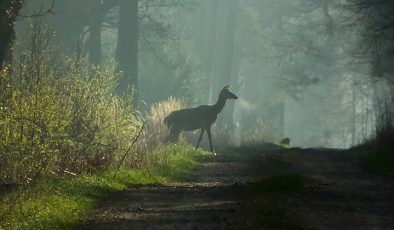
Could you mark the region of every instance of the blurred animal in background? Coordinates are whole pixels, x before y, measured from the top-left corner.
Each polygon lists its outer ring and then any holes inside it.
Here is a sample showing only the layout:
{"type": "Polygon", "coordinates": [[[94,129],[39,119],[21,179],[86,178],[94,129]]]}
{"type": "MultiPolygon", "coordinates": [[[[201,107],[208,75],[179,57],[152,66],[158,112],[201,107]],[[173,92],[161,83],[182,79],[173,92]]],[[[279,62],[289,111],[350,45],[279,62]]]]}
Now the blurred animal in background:
{"type": "Polygon", "coordinates": [[[220,92],[217,102],[213,105],[202,105],[194,108],[190,108],[182,109],[171,112],[168,116],[164,118],[164,122],[169,129],[170,133],[168,137],[167,136],[167,141],[171,141],[173,142],[178,140],[179,136],[182,131],[191,131],[195,130],[200,129],[200,134],[196,145],[196,149],[197,149],[205,131],[207,132],[209,140],[210,146],[210,151],[214,153],[211,136],[211,126],[216,120],[218,115],[222,110],[225,104],[227,99],[238,99],[238,97],[233,93],[229,91],[230,85],[226,85],[220,92]]]}
{"type": "Polygon", "coordinates": [[[280,142],[280,145],[285,148],[289,148],[290,142],[290,138],[286,137],[287,138],[283,138],[280,142]]]}

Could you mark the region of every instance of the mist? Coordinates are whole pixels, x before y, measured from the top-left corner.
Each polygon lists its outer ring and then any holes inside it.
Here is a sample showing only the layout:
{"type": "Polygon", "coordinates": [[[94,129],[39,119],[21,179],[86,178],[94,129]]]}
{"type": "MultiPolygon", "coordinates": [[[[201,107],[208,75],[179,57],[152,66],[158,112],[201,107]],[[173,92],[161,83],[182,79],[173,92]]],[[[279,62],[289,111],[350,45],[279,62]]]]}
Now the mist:
{"type": "Polygon", "coordinates": [[[394,229],[394,202],[392,194],[394,187],[394,3],[390,0],[0,0],[0,229],[327,229],[394,229]]]}
{"type": "Polygon", "coordinates": [[[384,35],[369,35],[368,31],[384,27],[384,22],[380,22],[378,18],[370,19],[363,17],[367,10],[374,10],[373,3],[364,12],[359,8],[368,1],[320,1],[302,0],[298,1],[216,0],[173,1],[153,0],[139,1],[135,4],[128,1],[51,1],[37,0],[24,2],[20,12],[21,17],[16,22],[16,43],[22,42],[29,32],[29,24],[43,24],[55,34],[50,42],[59,47],[62,52],[77,56],[85,65],[94,64],[102,67],[113,60],[117,61],[123,74],[118,87],[120,93],[131,86],[136,90],[135,105],[144,112],[153,104],[173,96],[185,102],[189,107],[215,103],[222,86],[232,83],[232,90],[240,97],[239,101],[228,103],[218,120],[213,132],[227,132],[234,144],[251,141],[279,142],[283,137],[289,137],[293,146],[346,148],[359,144],[371,137],[375,131],[378,105],[392,96],[393,90],[391,56],[387,53],[392,45],[384,40],[392,31],[388,27],[384,35]]]}

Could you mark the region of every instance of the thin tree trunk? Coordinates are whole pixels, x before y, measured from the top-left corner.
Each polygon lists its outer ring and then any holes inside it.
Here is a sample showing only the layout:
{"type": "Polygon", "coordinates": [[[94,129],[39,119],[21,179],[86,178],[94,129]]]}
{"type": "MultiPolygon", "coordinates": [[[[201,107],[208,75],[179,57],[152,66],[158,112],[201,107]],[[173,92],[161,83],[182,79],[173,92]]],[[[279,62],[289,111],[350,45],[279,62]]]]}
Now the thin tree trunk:
{"type": "MultiPolygon", "coordinates": [[[[239,65],[236,55],[235,29],[236,29],[237,6],[238,2],[237,0],[229,0],[228,5],[229,3],[229,10],[226,15],[225,40],[225,44],[223,52],[223,59],[221,79],[224,81],[222,84],[226,84],[231,83],[233,79],[238,79],[239,65]]],[[[232,134],[234,129],[233,112],[233,105],[230,105],[224,115],[224,119],[227,124],[229,133],[232,134]]]]}
{"type": "Polygon", "coordinates": [[[356,109],[356,104],[355,85],[353,81],[352,86],[352,109],[351,126],[352,124],[351,130],[351,134],[352,140],[351,144],[353,147],[356,143],[356,109]]]}
{"type": "Polygon", "coordinates": [[[101,26],[103,14],[102,13],[102,9],[101,2],[99,1],[94,1],[90,3],[90,7],[89,12],[90,10],[89,32],[88,48],[89,50],[89,62],[92,64],[99,65],[100,67],[101,61],[101,26]]]}
{"type": "Polygon", "coordinates": [[[210,9],[208,25],[208,38],[206,50],[205,67],[205,73],[206,73],[208,77],[209,91],[209,100],[212,104],[212,102],[217,99],[213,97],[215,92],[213,83],[213,62],[214,52],[216,44],[216,40],[217,22],[216,18],[217,12],[218,0],[209,0],[210,4],[210,9]]]}
{"type": "MultiPolygon", "coordinates": [[[[129,87],[133,87],[137,93],[138,89],[138,21],[138,0],[120,0],[119,21],[118,43],[117,46],[117,55],[119,63],[119,67],[123,72],[124,76],[120,80],[118,87],[118,93],[122,94],[126,92],[129,87]]],[[[135,95],[133,104],[137,105],[137,94],[135,95]]]]}

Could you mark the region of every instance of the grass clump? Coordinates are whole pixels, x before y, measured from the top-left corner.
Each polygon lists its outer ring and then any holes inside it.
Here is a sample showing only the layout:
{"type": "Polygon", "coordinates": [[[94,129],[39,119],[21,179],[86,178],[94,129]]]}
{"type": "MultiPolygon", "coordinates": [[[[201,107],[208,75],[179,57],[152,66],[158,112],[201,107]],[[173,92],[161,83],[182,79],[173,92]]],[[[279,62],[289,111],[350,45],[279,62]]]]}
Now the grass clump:
{"type": "Polygon", "coordinates": [[[287,175],[281,175],[270,177],[259,182],[253,187],[253,191],[256,195],[254,206],[257,214],[250,224],[247,227],[247,229],[302,229],[297,222],[286,215],[285,211],[280,204],[292,193],[301,190],[306,182],[305,178],[299,175],[289,174],[287,175]]]}
{"type": "Polygon", "coordinates": [[[168,99],[159,102],[152,105],[146,115],[147,123],[147,127],[148,133],[150,137],[149,140],[151,145],[156,145],[163,142],[165,140],[169,133],[168,129],[163,122],[165,117],[173,111],[181,109],[186,107],[186,103],[182,101],[173,97],[169,97],[168,99]]]}
{"type": "Polygon", "coordinates": [[[0,199],[0,229],[71,229],[77,226],[78,221],[82,219],[87,218],[90,210],[95,207],[99,199],[112,192],[120,191],[131,185],[140,184],[154,184],[180,180],[189,178],[191,170],[198,165],[197,158],[205,154],[200,151],[196,151],[191,147],[184,144],[178,145],[160,146],[151,153],[158,159],[145,168],[135,169],[121,168],[118,170],[111,168],[103,172],[94,174],[88,174],[76,177],[72,177],[41,181],[33,185],[27,185],[17,188],[12,193],[6,194],[0,199]]]}

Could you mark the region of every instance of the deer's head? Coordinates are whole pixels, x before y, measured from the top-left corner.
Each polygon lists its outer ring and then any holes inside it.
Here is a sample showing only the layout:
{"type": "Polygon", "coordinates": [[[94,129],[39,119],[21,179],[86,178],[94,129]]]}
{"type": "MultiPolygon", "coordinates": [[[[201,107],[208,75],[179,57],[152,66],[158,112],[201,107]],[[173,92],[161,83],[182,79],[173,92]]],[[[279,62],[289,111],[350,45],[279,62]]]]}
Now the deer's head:
{"type": "Polygon", "coordinates": [[[230,85],[226,85],[221,91],[219,96],[220,98],[229,99],[238,99],[238,96],[237,96],[233,93],[229,91],[229,88],[232,86],[230,85]]]}

